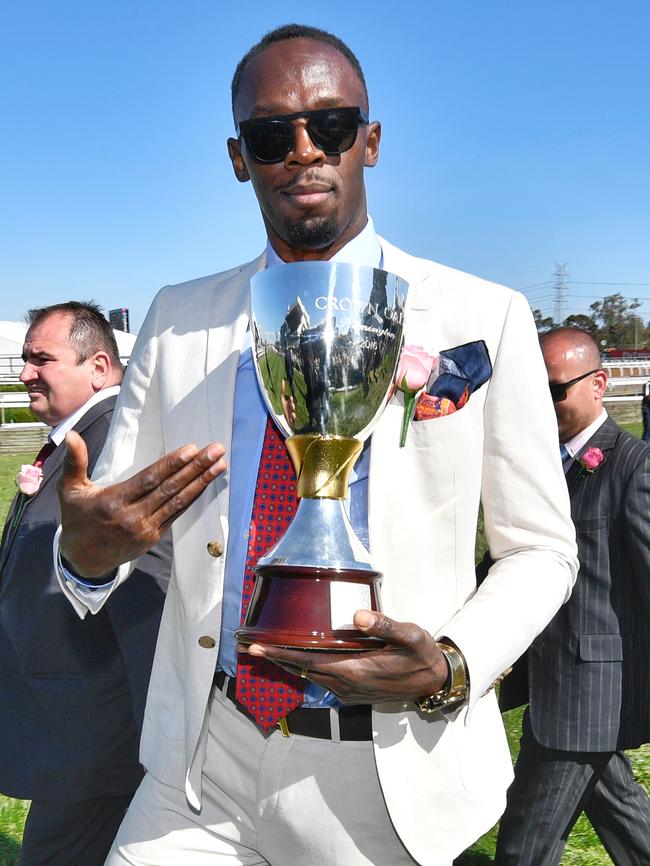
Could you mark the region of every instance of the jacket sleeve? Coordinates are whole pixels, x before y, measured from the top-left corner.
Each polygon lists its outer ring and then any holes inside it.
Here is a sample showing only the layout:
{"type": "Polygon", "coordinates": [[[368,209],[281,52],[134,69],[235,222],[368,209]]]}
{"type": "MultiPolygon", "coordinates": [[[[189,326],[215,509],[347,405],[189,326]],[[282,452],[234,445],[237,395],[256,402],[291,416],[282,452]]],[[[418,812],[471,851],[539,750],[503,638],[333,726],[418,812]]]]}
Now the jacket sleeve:
{"type": "Polygon", "coordinates": [[[481,492],[486,536],[494,563],[479,588],[458,613],[440,631],[460,646],[467,660],[471,684],[470,709],[494,680],[520,656],[569,596],[578,568],[574,528],[571,520],[569,498],[559,456],[557,426],[548,387],[548,381],[532,316],[524,296],[515,293],[509,306],[484,407],[483,471],[481,492]]]}
{"type": "Polygon", "coordinates": [[[634,578],[634,583],[640,594],[647,618],[650,619],[650,521],[647,517],[650,513],[650,449],[644,448],[643,457],[634,468],[629,478],[623,497],[623,520],[625,549],[629,564],[630,578],[634,578]]]}
{"type": "MultiPolygon", "coordinates": [[[[159,320],[165,289],[159,292],[148,313],[133,350],[115,409],[104,448],[99,456],[92,478],[94,483],[105,486],[127,479],[164,455],[165,451],[160,420],[160,393],[157,369],[159,320]]],[[[67,579],[60,566],[59,547],[60,528],[55,535],[53,550],[54,563],[59,583],[64,593],[80,617],[84,618],[88,611],[97,614],[111,595],[130,574],[134,567],[132,562],[123,563],[118,569],[114,581],[108,588],[90,591],[67,579]]]]}

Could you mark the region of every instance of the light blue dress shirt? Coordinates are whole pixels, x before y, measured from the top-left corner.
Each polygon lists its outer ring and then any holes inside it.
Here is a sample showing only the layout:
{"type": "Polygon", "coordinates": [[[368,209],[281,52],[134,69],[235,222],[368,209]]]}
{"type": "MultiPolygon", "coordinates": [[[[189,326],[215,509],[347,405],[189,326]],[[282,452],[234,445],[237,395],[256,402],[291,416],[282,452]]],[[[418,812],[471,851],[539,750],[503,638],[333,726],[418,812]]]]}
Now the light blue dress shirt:
{"type": "MultiPolygon", "coordinates": [[[[235,631],[240,627],[242,592],[249,533],[257,476],[266,426],[267,411],[257,383],[248,332],[240,356],[236,378],[233,421],[233,431],[230,458],[230,477],[236,479],[236,484],[231,485],[229,508],[229,534],[224,581],[223,610],[217,668],[232,676],[236,676],[237,658],[235,631]]],[[[367,496],[370,446],[368,440],[350,476],[350,496],[346,504],[351,523],[357,535],[365,545],[369,547],[367,496]]],[[[381,268],[384,256],[372,221],[369,217],[365,229],[334,256],[332,260],[381,268]]],[[[310,682],[305,682],[305,704],[313,706],[335,705],[339,703],[333,694],[310,682]]],[[[61,566],[68,578],[75,581],[84,589],[93,593],[108,589],[113,581],[99,585],[84,580],[61,566]]],[[[269,243],[267,249],[267,268],[284,265],[269,243]]]]}
{"type": "MultiPolygon", "coordinates": [[[[230,459],[230,476],[237,481],[231,487],[229,510],[230,535],[228,541],[224,585],[223,611],[217,667],[233,677],[236,673],[237,663],[235,632],[240,627],[242,590],[250,524],[258,470],[262,449],[267,416],[267,411],[256,380],[249,335],[240,357],[236,379],[233,422],[233,432],[230,459]]],[[[364,449],[352,473],[350,483],[350,497],[346,503],[353,528],[361,540],[368,546],[367,494],[369,454],[369,442],[364,449]]],[[[379,267],[383,261],[382,250],[370,219],[364,230],[335,255],[332,260],[379,267]]],[[[336,697],[313,683],[305,683],[305,704],[319,706],[337,703],[336,697]]],[[[267,248],[267,268],[284,264],[269,244],[267,248]]]]}

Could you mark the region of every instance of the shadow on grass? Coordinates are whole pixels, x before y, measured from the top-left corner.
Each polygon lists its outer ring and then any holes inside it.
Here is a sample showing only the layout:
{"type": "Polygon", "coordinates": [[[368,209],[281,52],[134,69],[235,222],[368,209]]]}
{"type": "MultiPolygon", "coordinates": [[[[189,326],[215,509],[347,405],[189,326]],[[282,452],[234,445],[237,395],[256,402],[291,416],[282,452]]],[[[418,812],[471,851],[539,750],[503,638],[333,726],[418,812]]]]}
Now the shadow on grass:
{"type": "Polygon", "coordinates": [[[0,833],[0,866],[17,866],[19,860],[21,847],[19,843],[14,839],[4,833],[0,833]]]}
{"type": "Polygon", "coordinates": [[[478,852],[466,851],[458,858],[454,862],[453,866],[486,866],[493,863],[493,859],[487,854],[478,852]]]}

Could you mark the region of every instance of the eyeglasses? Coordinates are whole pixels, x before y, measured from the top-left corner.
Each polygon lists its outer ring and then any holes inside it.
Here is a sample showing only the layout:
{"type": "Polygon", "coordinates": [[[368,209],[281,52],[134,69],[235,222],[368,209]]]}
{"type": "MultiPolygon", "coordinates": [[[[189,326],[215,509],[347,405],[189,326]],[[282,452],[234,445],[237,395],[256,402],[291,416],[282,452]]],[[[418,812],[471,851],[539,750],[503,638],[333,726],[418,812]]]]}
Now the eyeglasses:
{"type": "Polygon", "coordinates": [[[573,385],[591,375],[599,371],[599,369],[594,369],[578,376],[569,381],[561,383],[549,383],[549,387],[552,399],[555,402],[559,402],[565,400],[567,396],[567,390],[573,385]]]}
{"type": "Polygon", "coordinates": [[[306,129],[313,144],[328,156],[337,156],[353,147],[359,126],[368,123],[368,116],[358,107],[340,107],[297,112],[290,114],[265,117],[241,121],[239,125],[239,134],[244,140],[251,155],[256,162],[264,164],[275,164],[283,161],[295,146],[295,129],[291,121],[301,118],[306,118],[306,129]]]}

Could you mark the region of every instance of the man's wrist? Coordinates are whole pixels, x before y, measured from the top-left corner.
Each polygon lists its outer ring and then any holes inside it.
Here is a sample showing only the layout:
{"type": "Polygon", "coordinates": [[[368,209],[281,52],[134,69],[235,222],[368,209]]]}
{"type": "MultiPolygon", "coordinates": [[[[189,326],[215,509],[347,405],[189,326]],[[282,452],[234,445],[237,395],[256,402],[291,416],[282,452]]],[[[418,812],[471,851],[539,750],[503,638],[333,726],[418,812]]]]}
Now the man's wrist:
{"type": "Polygon", "coordinates": [[[458,648],[444,639],[436,643],[447,663],[448,671],[447,679],[441,688],[433,694],[420,699],[415,702],[422,712],[429,713],[457,705],[465,701],[469,694],[469,675],[464,657],[458,648]]]}
{"type": "Polygon", "coordinates": [[[77,574],[72,564],[67,561],[59,550],[59,567],[66,580],[70,581],[86,589],[94,590],[99,589],[106,589],[112,585],[116,576],[117,570],[107,575],[96,578],[86,578],[77,574]]]}

